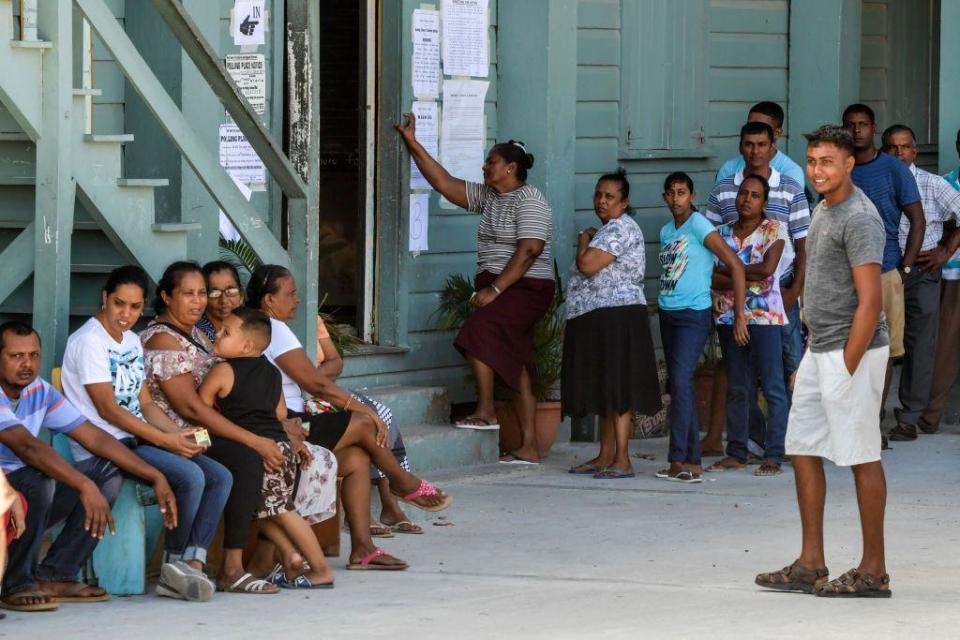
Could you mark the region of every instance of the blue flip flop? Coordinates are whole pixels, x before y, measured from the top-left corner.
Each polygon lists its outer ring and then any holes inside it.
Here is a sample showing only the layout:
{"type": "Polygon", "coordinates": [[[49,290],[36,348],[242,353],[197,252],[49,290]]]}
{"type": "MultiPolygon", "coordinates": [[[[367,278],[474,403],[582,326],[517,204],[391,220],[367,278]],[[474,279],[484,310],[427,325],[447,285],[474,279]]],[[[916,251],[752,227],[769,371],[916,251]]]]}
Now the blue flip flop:
{"type": "Polygon", "coordinates": [[[282,581],[278,586],[285,589],[334,589],[334,583],[312,584],[308,578],[304,575],[298,575],[295,579],[290,580],[284,576],[282,581]]]}
{"type": "Polygon", "coordinates": [[[593,477],[596,479],[617,479],[636,478],[636,472],[627,472],[613,468],[607,468],[597,472],[593,477]]]}

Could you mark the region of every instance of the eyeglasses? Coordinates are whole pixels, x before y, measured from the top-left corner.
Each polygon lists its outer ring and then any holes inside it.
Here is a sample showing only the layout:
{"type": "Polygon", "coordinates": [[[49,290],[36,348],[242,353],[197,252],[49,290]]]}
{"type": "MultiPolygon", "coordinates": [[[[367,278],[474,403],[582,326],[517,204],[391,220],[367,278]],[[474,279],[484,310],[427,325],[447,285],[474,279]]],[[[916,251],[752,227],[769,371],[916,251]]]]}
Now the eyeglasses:
{"type": "Polygon", "coordinates": [[[233,287],[225,290],[215,289],[209,289],[207,295],[208,299],[218,299],[225,295],[229,298],[234,298],[240,296],[240,288],[233,287]]]}

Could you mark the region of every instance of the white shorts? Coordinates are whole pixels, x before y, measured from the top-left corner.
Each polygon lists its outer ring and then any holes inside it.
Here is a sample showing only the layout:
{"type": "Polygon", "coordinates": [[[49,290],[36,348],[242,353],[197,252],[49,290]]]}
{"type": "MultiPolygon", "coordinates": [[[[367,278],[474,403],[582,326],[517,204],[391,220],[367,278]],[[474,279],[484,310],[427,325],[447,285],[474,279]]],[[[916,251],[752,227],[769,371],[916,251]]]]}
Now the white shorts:
{"type": "Polygon", "coordinates": [[[822,353],[814,353],[808,349],[802,359],[797,374],[785,442],[786,455],[816,456],[832,460],[837,466],[849,466],[878,461],[881,457],[880,409],[890,347],[884,346],[867,350],[853,376],[848,373],[841,349],[822,353]]]}

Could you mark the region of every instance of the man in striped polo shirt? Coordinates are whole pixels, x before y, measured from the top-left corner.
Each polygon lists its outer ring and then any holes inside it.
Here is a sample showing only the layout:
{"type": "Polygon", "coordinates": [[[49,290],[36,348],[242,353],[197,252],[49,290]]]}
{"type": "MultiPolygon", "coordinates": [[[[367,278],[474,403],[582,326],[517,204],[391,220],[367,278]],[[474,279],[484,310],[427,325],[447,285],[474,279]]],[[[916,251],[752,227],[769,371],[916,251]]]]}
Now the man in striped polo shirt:
{"type": "Polygon", "coordinates": [[[787,225],[790,241],[785,247],[778,271],[784,305],[790,324],[783,326],[784,370],[789,391],[790,380],[797,369],[802,355],[802,342],[798,301],[803,288],[805,259],[804,243],[810,221],[809,205],[802,185],[791,178],[776,171],[769,163],[776,152],[773,129],[767,123],[755,121],[743,125],[740,135],[740,150],[745,162],[744,168],[716,184],[708,199],[707,218],[716,225],[733,222],[738,219],[736,196],[744,177],[755,174],[767,179],[770,190],[765,216],[787,225]]]}

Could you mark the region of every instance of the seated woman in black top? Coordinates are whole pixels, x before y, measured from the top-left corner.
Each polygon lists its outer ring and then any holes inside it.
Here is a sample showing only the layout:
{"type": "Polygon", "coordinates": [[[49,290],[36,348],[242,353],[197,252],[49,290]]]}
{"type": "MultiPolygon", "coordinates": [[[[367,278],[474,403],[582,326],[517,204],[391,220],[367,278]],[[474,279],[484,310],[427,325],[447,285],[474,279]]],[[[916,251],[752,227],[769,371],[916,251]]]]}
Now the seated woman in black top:
{"type": "MultiPolygon", "coordinates": [[[[227,511],[236,510],[236,518],[252,517],[258,519],[260,532],[272,541],[283,554],[285,570],[274,577],[278,586],[290,588],[333,588],[333,574],[309,525],[297,511],[294,504],[300,466],[305,470],[313,459],[303,440],[289,441],[280,419],[287,414],[280,373],[262,354],[271,339],[270,319],[260,311],[240,307],[223,321],[221,334],[215,346],[215,355],[227,360],[212,368],[197,391],[205,404],[218,407],[223,415],[236,424],[259,436],[275,440],[283,453],[283,464],[278,468],[266,469],[263,476],[259,505],[239,500],[228,502],[227,511]],[[307,568],[302,561],[303,557],[309,564],[307,568]]],[[[215,438],[211,450],[221,448],[220,455],[230,455],[230,451],[222,451],[238,446],[232,441],[215,438]]]]}

